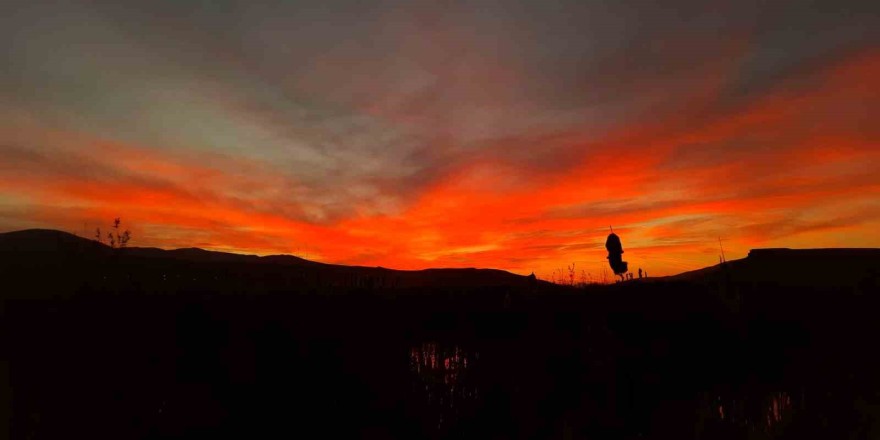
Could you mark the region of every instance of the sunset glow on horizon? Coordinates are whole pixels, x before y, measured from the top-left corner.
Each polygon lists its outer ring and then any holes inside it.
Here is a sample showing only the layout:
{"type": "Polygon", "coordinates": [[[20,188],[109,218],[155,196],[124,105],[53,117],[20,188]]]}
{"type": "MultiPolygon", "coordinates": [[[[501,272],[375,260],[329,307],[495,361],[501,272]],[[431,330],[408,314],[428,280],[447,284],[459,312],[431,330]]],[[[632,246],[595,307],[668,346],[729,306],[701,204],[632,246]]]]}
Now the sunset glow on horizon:
{"type": "Polygon", "coordinates": [[[680,0],[675,8],[620,2],[454,2],[441,8],[432,2],[292,2],[259,6],[233,2],[123,2],[112,5],[20,3],[0,23],[8,60],[0,76],[0,232],[48,227],[91,237],[118,217],[133,234],[131,246],[188,247],[256,254],[292,254],[322,262],[408,269],[435,267],[492,267],[545,278],[571,264],[598,280],[607,266],[604,244],[610,225],[621,237],[631,272],[644,267],[651,276],[669,275],[718,263],[720,237],[727,259],[742,258],[754,247],[880,247],[880,22],[877,5],[829,1],[806,8],[797,3],[745,5],[741,2],[708,4],[680,0]]]}

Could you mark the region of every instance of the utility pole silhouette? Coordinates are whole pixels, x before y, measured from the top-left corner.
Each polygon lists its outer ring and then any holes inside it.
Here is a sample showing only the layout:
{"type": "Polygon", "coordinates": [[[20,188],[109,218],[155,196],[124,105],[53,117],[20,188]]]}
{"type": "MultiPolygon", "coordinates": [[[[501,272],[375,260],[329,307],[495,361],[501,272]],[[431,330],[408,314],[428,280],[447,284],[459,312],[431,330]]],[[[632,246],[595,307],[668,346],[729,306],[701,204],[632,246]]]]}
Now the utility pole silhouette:
{"type": "Polygon", "coordinates": [[[726,263],[726,258],[724,254],[723,245],[720,237],[718,237],[719,246],[721,251],[721,264],[726,263]]]}

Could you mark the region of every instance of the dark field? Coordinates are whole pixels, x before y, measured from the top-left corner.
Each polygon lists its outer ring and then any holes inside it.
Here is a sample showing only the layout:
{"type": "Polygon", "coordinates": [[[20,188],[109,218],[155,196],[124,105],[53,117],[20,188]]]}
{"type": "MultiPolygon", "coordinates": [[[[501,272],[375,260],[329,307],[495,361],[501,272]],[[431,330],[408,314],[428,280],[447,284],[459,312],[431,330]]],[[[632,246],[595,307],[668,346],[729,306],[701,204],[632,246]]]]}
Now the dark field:
{"type": "Polygon", "coordinates": [[[609,286],[566,288],[494,271],[399,272],[366,268],[348,268],[291,260],[248,260],[199,253],[177,254],[131,249],[116,253],[70,236],[0,236],[4,289],[2,307],[2,426],[11,438],[182,438],[205,437],[270,438],[658,438],[670,439],[880,438],[880,361],[875,344],[880,334],[877,251],[848,251],[758,255],[709,270],[672,279],[640,280],[609,286]]]}

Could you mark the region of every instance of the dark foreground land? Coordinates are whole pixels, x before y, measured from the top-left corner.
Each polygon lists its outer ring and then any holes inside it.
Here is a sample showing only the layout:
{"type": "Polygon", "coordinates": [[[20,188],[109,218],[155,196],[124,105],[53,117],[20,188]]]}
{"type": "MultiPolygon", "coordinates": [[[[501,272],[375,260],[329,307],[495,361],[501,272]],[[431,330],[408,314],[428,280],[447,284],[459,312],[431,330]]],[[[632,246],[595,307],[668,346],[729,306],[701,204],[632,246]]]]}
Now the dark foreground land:
{"type": "Polygon", "coordinates": [[[21,438],[402,438],[598,438],[727,439],[880,438],[880,358],[876,344],[880,333],[880,250],[756,250],[748,258],[679,276],[576,289],[556,286],[499,271],[443,270],[408,272],[326,265],[290,257],[252,257],[187,250],[126,249],[119,251],[57,231],[21,231],[0,236],[0,437],[21,438]]]}

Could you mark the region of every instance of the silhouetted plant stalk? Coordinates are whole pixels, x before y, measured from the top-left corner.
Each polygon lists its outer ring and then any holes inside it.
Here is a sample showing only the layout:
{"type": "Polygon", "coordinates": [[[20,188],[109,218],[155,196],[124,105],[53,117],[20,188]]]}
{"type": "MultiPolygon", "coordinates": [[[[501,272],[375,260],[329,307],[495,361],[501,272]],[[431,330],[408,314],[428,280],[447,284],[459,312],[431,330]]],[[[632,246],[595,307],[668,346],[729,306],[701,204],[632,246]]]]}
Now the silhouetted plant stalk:
{"type": "MultiPolygon", "coordinates": [[[[107,237],[107,243],[111,248],[118,249],[126,247],[131,238],[131,233],[129,230],[125,230],[120,234],[119,230],[121,222],[120,218],[115,218],[112,226],[113,230],[112,232],[108,232],[107,237]]],[[[104,243],[100,227],[96,228],[95,240],[101,243],[104,243]]]]}
{"type": "Polygon", "coordinates": [[[603,268],[603,276],[601,280],[593,276],[582,269],[579,278],[576,268],[576,264],[572,263],[564,268],[558,268],[553,270],[550,274],[548,281],[554,284],[575,287],[585,287],[591,285],[604,284],[608,284],[607,270],[603,268]]]}

